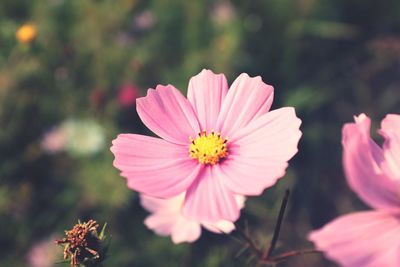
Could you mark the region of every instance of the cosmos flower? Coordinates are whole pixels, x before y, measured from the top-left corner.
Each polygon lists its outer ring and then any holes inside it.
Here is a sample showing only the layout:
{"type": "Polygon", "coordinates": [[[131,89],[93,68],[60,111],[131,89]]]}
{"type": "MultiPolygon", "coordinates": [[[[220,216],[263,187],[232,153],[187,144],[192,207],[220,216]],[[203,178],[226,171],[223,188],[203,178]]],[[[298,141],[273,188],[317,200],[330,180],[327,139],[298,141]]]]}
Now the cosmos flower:
{"type": "Polygon", "coordinates": [[[387,267],[400,266],[400,193],[400,115],[387,115],[382,122],[379,132],[385,139],[382,149],[370,138],[370,120],[364,113],[355,118],[355,123],[349,123],[344,125],[342,138],[343,150],[343,163],[348,182],[353,191],[367,204],[375,210],[358,212],[339,217],[319,230],[311,232],[309,239],[315,243],[317,249],[322,250],[327,257],[346,267],[387,267]]]}
{"type": "MultiPolygon", "coordinates": [[[[192,242],[197,240],[201,234],[201,226],[214,233],[229,233],[236,228],[233,223],[225,220],[221,220],[214,223],[202,222],[193,221],[184,217],[181,211],[184,201],[185,195],[184,193],[169,199],[162,199],[150,197],[142,194],[140,198],[142,206],[151,213],[145,220],[145,225],[159,235],[164,236],[171,236],[172,241],[176,244],[183,242],[192,242]]],[[[244,204],[244,198],[240,196],[236,196],[236,200],[240,208],[242,208],[244,204]]]]}
{"type": "Polygon", "coordinates": [[[215,74],[209,70],[204,70],[189,81],[188,100],[172,85],[159,85],[154,89],[149,89],[146,97],[137,98],[137,111],[144,124],[162,139],[134,134],[121,134],[113,142],[111,149],[115,156],[114,166],[120,170],[122,176],[127,178],[128,187],[150,196],[161,198],[170,198],[186,192],[182,212],[186,218],[196,221],[215,222],[221,220],[235,221],[240,216],[240,209],[235,199],[235,195],[249,196],[261,194],[265,188],[271,187],[278,179],[284,175],[288,160],[297,152],[297,146],[301,133],[299,129],[301,122],[296,116],[293,108],[285,108],[269,111],[273,100],[273,87],[264,83],[260,77],[251,78],[246,74],[242,74],[234,81],[229,90],[225,76],[221,74],[215,74]]]}
{"type": "Polygon", "coordinates": [[[37,34],[37,28],[34,24],[28,23],[23,25],[17,30],[16,35],[17,40],[21,43],[29,43],[33,41],[36,38],[37,34]]]}

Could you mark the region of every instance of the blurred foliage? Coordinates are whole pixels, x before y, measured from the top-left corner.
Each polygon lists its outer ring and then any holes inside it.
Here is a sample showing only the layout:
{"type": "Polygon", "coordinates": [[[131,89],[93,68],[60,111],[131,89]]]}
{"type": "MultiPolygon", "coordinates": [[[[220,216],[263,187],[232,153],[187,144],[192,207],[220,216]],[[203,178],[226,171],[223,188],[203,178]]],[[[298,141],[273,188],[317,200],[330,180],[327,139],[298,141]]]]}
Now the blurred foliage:
{"type": "MultiPolygon", "coordinates": [[[[311,247],[305,238],[309,230],[320,226],[340,214],[366,208],[347,187],[341,167],[341,126],[355,115],[365,111],[376,123],[387,113],[400,113],[400,2],[395,0],[371,1],[349,0],[328,1],[302,0],[207,1],[161,0],[4,0],[0,4],[0,266],[26,266],[29,252],[38,243],[64,231],[80,219],[95,218],[99,223],[107,222],[112,239],[107,266],[244,266],[247,256],[235,257],[241,246],[228,237],[205,233],[196,244],[173,245],[169,239],[156,236],[142,224],[146,214],[140,206],[136,194],[126,188],[124,180],[112,166],[112,156],[108,149],[112,139],[120,132],[148,133],[138,118],[134,106],[122,107],[118,102],[118,91],[123,84],[130,83],[141,88],[141,95],[159,83],[172,83],[185,92],[188,79],[204,68],[225,73],[231,83],[240,72],[263,76],[264,81],[276,87],[274,107],[294,106],[302,120],[303,135],[298,154],[292,161],[286,177],[259,197],[249,199],[238,225],[242,228],[247,221],[253,236],[265,245],[269,240],[284,190],[292,187],[292,195],[278,251],[311,247]],[[43,149],[42,140],[51,129],[62,124],[70,118],[92,121],[94,127],[80,129],[86,132],[97,128],[105,141],[90,153],[49,152],[43,149]],[[16,32],[25,22],[37,27],[37,36],[30,41],[17,41],[16,32]]],[[[289,260],[281,266],[335,266],[319,256],[310,255],[289,260]]],[[[83,139],[76,142],[86,147],[89,140],[83,139]]],[[[74,141],[82,136],[75,134],[74,141]]]]}

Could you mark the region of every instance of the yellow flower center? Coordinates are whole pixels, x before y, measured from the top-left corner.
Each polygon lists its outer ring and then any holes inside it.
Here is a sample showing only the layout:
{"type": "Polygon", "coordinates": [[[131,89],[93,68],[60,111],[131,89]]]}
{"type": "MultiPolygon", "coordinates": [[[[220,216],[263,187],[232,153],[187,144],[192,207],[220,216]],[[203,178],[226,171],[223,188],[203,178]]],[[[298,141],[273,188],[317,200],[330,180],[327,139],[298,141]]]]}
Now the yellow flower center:
{"type": "Polygon", "coordinates": [[[219,160],[224,158],[228,155],[227,144],[227,139],[222,138],[220,134],[213,131],[208,135],[205,130],[204,132],[199,132],[198,137],[194,139],[190,137],[191,144],[189,148],[190,157],[198,160],[202,164],[207,164],[214,165],[219,162],[219,160]]]}

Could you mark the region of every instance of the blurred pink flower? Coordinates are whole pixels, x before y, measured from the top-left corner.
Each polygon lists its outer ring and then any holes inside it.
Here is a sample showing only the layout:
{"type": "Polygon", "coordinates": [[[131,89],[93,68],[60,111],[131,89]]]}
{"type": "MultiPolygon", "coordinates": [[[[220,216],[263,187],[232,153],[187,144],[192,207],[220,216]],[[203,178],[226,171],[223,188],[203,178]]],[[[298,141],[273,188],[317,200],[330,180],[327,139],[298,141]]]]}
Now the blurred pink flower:
{"type": "MultiPolygon", "coordinates": [[[[236,228],[233,223],[225,220],[221,220],[214,223],[200,222],[195,221],[185,218],[182,213],[182,208],[184,201],[184,194],[168,199],[162,199],[150,197],[142,194],[140,197],[142,206],[152,214],[145,219],[145,225],[159,235],[164,236],[172,235],[171,236],[172,241],[176,244],[183,242],[192,242],[197,240],[201,234],[201,226],[215,233],[229,233],[236,228]]],[[[244,198],[240,196],[236,196],[237,205],[242,208],[244,204],[244,198]]]]}
{"type": "Polygon", "coordinates": [[[54,242],[56,238],[56,236],[51,236],[51,237],[38,242],[32,246],[27,255],[27,259],[29,266],[34,267],[49,267],[54,266],[57,259],[57,254],[58,256],[59,252],[58,248],[54,242]]]}
{"type": "Polygon", "coordinates": [[[126,83],[119,89],[118,96],[118,100],[119,104],[123,107],[130,107],[134,105],[135,105],[136,100],[139,96],[139,92],[140,94],[138,87],[132,84],[128,83],[126,83]]]}
{"type": "Polygon", "coordinates": [[[204,70],[189,81],[188,100],[172,85],[159,85],[155,89],[149,89],[147,96],[137,99],[137,111],[145,125],[163,139],[133,134],[121,134],[114,140],[111,149],[115,156],[114,166],[122,171],[121,175],[127,178],[128,187],[150,196],[161,198],[170,198],[186,192],[182,212],[185,217],[192,220],[214,222],[221,220],[235,221],[240,216],[240,209],[235,199],[234,195],[260,195],[264,189],[273,186],[279,178],[283,176],[288,165],[287,161],[297,152],[297,145],[301,135],[299,128],[301,121],[296,117],[294,108],[283,108],[269,112],[273,99],[273,87],[264,83],[260,77],[251,78],[246,74],[242,74],[234,81],[229,90],[225,76],[221,74],[215,74],[209,70],[204,70]]]}
{"type": "Polygon", "coordinates": [[[235,15],[235,11],[234,7],[230,1],[217,1],[213,8],[211,12],[211,16],[212,20],[216,22],[218,24],[223,24],[227,23],[233,19],[235,15]]]}
{"type": "Polygon", "coordinates": [[[311,232],[309,239],[315,243],[317,249],[324,251],[327,257],[346,267],[387,267],[400,266],[400,143],[400,115],[387,115],[382,122],[379,132],[385,139],[381,149],[370,137],[370,120],[364,113],[355,118],[355,123],[347,123],[343,128],[343,161],[348,183],[352,189],[361,199],[375,210],[371,211],[358,212],[340,217],[319,230],[311,232]]]}
{"type": "Polygon", "coordinates": [[[65,151],[73,156],[88,156],[99,152],[104,147],[105,141],[104,130],[102,126],[92,119],[76,119],[70,118],[65,120],[60,124],[44,135],[41,144],[43,150],[49,153],[55,153],[65,151]]]}
{"type": "Polygon", "coordinates": [[[66,133],[62,127],[56,127],[51,130],[45,134],[41,142],[41,146],[43,150],[49,153],[56,153],[64,150],[68,141],[67,133],[66,133]]]}
{"type": "Polygon", "coordinates": [[[146,10],[139,14],[134,18],[134,24],[137,28],[141,30],[145,30],[149,29],[153,26],[155,22],[155,18],[153,14],[154,13],[149,10],[146,10]]]}

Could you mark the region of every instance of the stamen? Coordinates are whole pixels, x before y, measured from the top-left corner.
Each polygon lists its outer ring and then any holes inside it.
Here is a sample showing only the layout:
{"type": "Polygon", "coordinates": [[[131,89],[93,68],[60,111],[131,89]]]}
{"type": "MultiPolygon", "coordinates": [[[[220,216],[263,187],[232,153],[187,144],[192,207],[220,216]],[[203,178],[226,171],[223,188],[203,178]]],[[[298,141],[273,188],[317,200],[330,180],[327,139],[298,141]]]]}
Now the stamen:
{"type": "Polygon", "coordinates": [[[189,153],[191,158],[196,159],[201,163],[207,165],[213,165],[217,163],[228,155],[227,144],[227,139],[221,138],[221,133],[215,133],[213,129],[209,135],[204,129],[203,131],[199,132],[198,136],[194,141],[192,137],[188,137],[191,142],[189,149],[189,153]]]}

